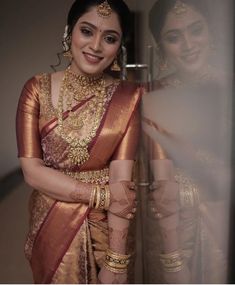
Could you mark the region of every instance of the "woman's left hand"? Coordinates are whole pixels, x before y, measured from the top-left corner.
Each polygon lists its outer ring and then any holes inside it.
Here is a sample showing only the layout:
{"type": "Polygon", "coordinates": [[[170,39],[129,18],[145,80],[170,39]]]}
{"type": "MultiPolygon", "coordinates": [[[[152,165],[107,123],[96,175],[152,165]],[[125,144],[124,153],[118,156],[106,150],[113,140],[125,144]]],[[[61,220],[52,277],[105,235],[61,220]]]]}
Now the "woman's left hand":
{"type": "Polygon", "coordinates": [[[131,219],[134,218],[134,215],[136,211],[137,202],[136,201],[136,194],[134,190],[135,186],[133,182],[127,181],[119,181],[121,182],[111,183],[110,186],[111,200],[109,209],[108,211],[113,214],[119,217],[127,219],[131,219]]]}

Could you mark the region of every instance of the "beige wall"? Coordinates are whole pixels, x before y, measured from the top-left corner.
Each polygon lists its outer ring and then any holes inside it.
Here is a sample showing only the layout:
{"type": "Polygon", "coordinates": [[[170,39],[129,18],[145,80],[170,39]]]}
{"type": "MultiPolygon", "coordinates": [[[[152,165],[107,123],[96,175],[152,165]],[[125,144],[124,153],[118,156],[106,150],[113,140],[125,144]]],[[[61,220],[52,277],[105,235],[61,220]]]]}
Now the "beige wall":
{"type": "Polygon", "coordinates": [[[15,133],[15,116],[18,99],[23,85],[25,81],[35,74],[51,70],[49,65],[57,62],[56,53],[61,50],[61,39],[66,21],[66,18],[69,7],[73,1],[69,0],[64,1],[60,0],[42,0],[38,1],[30,0],[11,1],[5,0],[1,0],[0,9],[0,36],[1,66],[0,89],[1,94],[0,115],[1,143],[0,178],[18,166],[15,133]]]}

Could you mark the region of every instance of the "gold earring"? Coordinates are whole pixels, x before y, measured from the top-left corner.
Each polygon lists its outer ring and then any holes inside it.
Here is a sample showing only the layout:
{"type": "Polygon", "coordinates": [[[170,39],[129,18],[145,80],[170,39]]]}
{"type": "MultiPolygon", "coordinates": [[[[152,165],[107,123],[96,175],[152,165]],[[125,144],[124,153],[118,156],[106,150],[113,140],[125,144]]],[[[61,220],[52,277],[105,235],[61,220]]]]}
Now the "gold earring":
{"type": "Polygon", "coordinates": [[[69,58],[71,61],[73,57],[71,50],[69,50],[65,52],[64,51],[63,56],[69,58]]]}
{"type": "Polygon", "coordinates": [[[169,68],[168,63],[166,59],[165,59],[161,60],[161,61],[159,65],[159,69],[162,71],[167,71],[169,68]]]}
{"type": "Polygon", "coordinates": [[[110,69],[113,71],[117,71],[115,72],[121,71],[121,69],[118,63],[117,58],[113,61],[113,64],[112,64],[110,69]]]}

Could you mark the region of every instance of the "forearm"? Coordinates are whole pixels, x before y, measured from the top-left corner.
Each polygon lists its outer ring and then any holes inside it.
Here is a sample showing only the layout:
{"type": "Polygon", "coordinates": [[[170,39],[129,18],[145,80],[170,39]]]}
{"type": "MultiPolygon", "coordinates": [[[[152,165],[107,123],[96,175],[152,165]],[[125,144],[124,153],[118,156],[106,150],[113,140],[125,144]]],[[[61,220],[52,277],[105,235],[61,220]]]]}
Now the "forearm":
{"type": "Polygon", "coordinates": [[[174,251],[179,249],[179,186],[175,179],[175,172],[173,162],[167,158],[163,159],[155,159],[151,161],[151,167],[153,171],[154,178],[156,190],[155,188],[153,195],[155,201],[156,209],[162,217],[158,219],[160,228],[160,232],[162,237],[162,250],[166,253],[174,251]],[[169,201],[165,205],[164,201],[169,201]]]}
{"type": "Polygon", "coordinates": [[[45,166],[41,159],[29,158],[20,158],[20,161],[26,183],[32,187],[57,200],[68,202],[77,202],[88,203],[90,196],[92,188],[92,184],[84,183],[78,181],[64,174],[59,171],[45,166]]]}
{"type": "MultiPolygon", "coordinates": [[[[108,211],[108,216],[109,238],[109,247],[113,250],[117,252],[125,254],[126,253],[126,249],[127,237],[129,225],[130,224],[129,220],[119,217],[109,212],[108,211]]],[[[111,185],[118,182],[123,181],[131,181],[132,174],[133,162],[132,160],[116,160],[111,163],[110,168],[110,187],[112,187],[111,185]]]]}

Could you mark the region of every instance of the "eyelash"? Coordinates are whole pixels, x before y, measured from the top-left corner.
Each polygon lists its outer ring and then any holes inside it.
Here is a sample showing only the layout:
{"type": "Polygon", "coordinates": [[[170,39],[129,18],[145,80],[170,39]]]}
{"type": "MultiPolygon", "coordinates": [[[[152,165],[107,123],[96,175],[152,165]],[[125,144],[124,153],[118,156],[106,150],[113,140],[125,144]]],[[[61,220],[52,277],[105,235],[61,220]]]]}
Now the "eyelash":
{"type": "MultiPolygon", "coordinates": [[[[119,40],[114,36],[110,35],[106,35],[104,38],[105,42],[109,44],[114,44],[119,40]]],[[[90,37],[93,36],[93,31],[86,27],[82,27],[80,30],[82,34],[86,37],[90,37]]]]}
{"type": "Polygon", "coordinates": [[[172,35],[167,37],[166,36],[166,41],[170,43],[177,43],[180,37],[177,35],[172,35]]]}
{"type": "Polygon", "coordinates": [[[192,34],[195,35],[200,35],[201,34],[203,30],[203,26],[200,25],[200,26],[193,27],[191,31],[192,34]]]}
{"type": "Polygon", "coordinates": [[[116,37],[109,35],[108,36],[104,36],[106,37],[104,38],[107,43],[110,44],[115,44],[116,43],[118,39],[116,37]]]}
{"type": "Polygon", "coordinates": [[[82,34],[86,36],[92,36],[92,34],[93,34],[91,30],[87,28],[82,28],[80,29],[82,34]]]}

